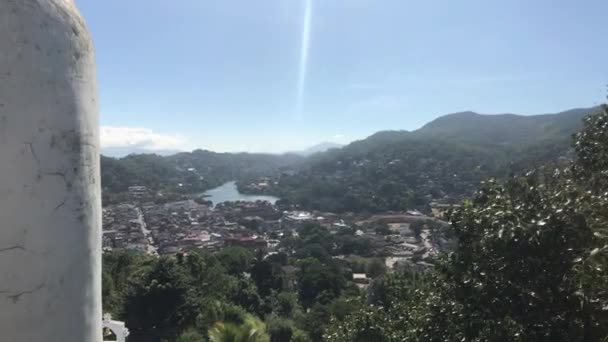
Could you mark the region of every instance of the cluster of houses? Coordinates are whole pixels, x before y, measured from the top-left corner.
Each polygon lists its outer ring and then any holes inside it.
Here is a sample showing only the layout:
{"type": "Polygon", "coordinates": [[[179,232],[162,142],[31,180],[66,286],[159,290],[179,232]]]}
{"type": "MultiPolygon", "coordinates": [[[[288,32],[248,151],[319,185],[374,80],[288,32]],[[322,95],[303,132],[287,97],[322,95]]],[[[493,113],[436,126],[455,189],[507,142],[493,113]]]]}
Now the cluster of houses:
{"type": "Polygon", "coordinates": [[[104,208],[102,212],[102,217],[103,233],[102,238],[103,248],[107,250],[116,249],[131,249],[143,251],[148,251],[152,242],[146,234],[141,209],[133,204],[125,203],[104,208]]]}
{"type": "Polygon", "coordinates": [[[196,248],[214,250],[227,246],[238,246],[254,249],[266,249],[269,245],[275,246],[279,243],[262,233],[280,229],[280,221],[281,215],[272,204],[265,202],[238,202],[224,203],[213,208],[206,204],[201,204],[191,199],[160,204],[126,204],[112,205],[104,208],[103,233],[103,245],[105,250],[120,249],[132,249],[161,254],[173,254],[184,250],[196,248]]]}
{"type": "Polygon", "coordinates": [[[199,218],[206,217],[212,212],[207,206],[197,203],[192,200],[185,200],[160,204],[153,204],[141,206],[143,213],[145,222],[159,254],[166,254],[175,253],[185,248],[192,247],[199,247],[211,241],[211,236],[198,222],[199,218]]]}
{"type": "MultiPolygon", "coordinates": [[[[331,234],[337,234],[346,229],[360,239],[368,239],[373,247],[376,255],[381,255],[388,269],[407,267],[422,269],[432,266],[431,260],[439,251],[450,247],[450,240],[438,233],[447,224],[436,218],[426,216],[416,211],[411,211],[370,216],[316,211],[311,212],[294,210],[281,211],[274,205],[265,201],[249,202],[223,202],[214,207],[204,201],[185,200],[159,204],[124,204],[108,206],[104,209],[103,238],[105,249],[134,249],[156,254],[172,254],[192,249],[218,250],[226,246],[238,246],[254,250],[262,250],[269,253],[275,252],[284,233],[289,232],[296,236],[299,226],[312,222],[326,228],[331,234]]],[[[357,274],[356,283],[363,287],[368,284],[365,275],[357,274]]]]}

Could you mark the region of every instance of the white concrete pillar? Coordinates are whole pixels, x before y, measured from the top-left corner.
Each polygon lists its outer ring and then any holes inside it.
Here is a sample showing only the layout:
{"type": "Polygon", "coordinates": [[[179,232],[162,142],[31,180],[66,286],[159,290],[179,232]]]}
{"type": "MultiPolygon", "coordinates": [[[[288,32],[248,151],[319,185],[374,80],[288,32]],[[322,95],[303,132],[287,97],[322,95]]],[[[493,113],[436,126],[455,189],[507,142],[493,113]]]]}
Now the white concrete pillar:
{"type": "Polygon", "coordinates": [[[14,342],[98,342],[102,340],[101,293],[101,222],[97,91],[93,48],[85,23],[70,0],[0,0],[0,340],[14,342]]]}

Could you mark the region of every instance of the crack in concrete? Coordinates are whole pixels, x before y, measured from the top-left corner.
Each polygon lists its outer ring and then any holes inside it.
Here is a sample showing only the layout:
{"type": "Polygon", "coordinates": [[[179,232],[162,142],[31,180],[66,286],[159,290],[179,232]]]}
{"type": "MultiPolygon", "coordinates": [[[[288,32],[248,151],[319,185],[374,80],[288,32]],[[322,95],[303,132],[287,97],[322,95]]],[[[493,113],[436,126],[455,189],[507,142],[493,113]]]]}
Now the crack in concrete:
{"type": "Polygon", "coordinates": [[[0,252],[5,252],[13,250],[20,250],[25,251],[23,244],[21,244],[17,245],[3,248],[0,248],[0,252]]]}
{"type": "Polygon", "coordinates": [[[58,210],[64,206],[65,206],[66,202],[64,199],[63,201],[54,208],[54,211],[57,211],[58,210]]]}
{"type": "Polygon", "coordinates": [[[46,284],[45,283],[41,283],[36,287],[30,290],[19,292],[13,295],[9,295],[5,297],[13,301],[13,303],[17,303],[23,295],[27,295],[32,294],[40,290],[46,286],[46,284]]]}
{"type": "MultiPolygon", "coordinates": [[[[70,191],[72,187],[72,185],[68,178],[64,172],[56,171],[54,172],[43,172],[42,175],[49,176],[59,177],[62,179],[67,190],[70,191]]],[[[62,201],[57,205],[54,207],[53,211],[56,212],[60,209],[66,205],[68,196],[66,195],[62,201]]]]}
{"type": "MultiPolygon", "coordinates": [[[[68,179],[68,177],[65,172],[62,171],[46,172],[42,170],[41,162],[39,157],[35,150],[34,143],[30,141],[25,141],[24,144],[28,145],[30,152],[36,163],[38,169],[37,178],[39,181],[43,176],[50,176],[59,177],[63,180],[64,186],[65,184],[67,190],[70,191],[72,187],[72,183],[68,179]]],[[[55,212],[65,206],[67,201],[67,195],[54,209],[55,212]]]]}
{"type": "Polygon", "coordinates": [[[38,156],[35,151],[33,144],[33,142],[29,142],[27,141],[23,143],[27,145],[28,145],[31,153],[36,162],[38,166],[39,171],[40,169],[40,160],[38,156]]]}

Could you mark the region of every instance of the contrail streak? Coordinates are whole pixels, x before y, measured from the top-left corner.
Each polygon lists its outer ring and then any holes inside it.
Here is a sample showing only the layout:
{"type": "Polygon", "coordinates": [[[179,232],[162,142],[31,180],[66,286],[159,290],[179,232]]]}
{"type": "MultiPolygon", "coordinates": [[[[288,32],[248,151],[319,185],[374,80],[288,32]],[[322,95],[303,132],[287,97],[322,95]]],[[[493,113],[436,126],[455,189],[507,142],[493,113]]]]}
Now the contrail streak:
{"type": "Polygon", "coordinates": [[[305,8],[304,15],[301,38],[298,85],[298,94],[296,108],[297,118],[301,120],[302,116],[305,89],[307,73],[310,37],[310,31],[312,16],[312,0],[305,0],[305,8]]]}

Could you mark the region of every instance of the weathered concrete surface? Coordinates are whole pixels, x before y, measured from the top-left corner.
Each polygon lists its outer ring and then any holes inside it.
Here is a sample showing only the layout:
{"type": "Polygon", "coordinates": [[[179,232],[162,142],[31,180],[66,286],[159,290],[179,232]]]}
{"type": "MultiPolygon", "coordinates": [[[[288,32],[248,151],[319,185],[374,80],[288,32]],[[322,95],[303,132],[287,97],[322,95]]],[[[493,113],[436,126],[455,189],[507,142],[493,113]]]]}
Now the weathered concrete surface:
{"type": "Polygon", "coordinates": [[[97,93],[93,47],[84,22],[70,0],[0,0],[0,340],[13,342],[64,341],[76,342],[101,341],[101,224],[97,93]]]}

